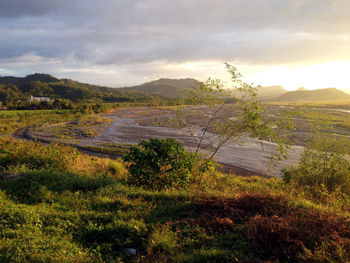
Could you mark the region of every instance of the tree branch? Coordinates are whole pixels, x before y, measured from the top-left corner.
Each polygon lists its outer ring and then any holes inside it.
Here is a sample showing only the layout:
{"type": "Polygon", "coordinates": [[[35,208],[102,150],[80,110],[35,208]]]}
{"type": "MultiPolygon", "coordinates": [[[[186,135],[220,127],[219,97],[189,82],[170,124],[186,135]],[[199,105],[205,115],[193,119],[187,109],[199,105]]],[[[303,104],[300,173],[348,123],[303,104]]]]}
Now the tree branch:
{"type": "Polygon", "coordinates": [[[200,140],[197,146],[197,148],[195,152],[195,156],[196,156],[198,152],[205,135],[210,126],[214,119],[217,113],[222,109],[225,104],[225,101],[214,113],[213,115],[207,124],[205,128],[202,133],[200,140]]]}

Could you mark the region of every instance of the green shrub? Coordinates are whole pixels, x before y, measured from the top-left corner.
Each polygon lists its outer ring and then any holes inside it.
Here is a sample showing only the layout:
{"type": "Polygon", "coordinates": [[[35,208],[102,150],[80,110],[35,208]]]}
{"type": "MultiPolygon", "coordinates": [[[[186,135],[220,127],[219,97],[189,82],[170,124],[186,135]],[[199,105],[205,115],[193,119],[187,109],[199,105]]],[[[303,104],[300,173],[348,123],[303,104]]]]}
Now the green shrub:
{"type": "Polygon", "coordinates": [[[153,189],[165,189],[171,187],[181,188],[186,187],[190,180],[191,175],[191,171],[194,166],[196,157],[193,153],[186,152],[182,145],[174,139],[152,139],[148,141],[144,140],[140,142],[139,147],[131,147],[129,153],[123,157],[123,160],[130,163],[129,171],[131,182],[137,185],[144,186],[153,189]]]}
{"type": "Polygon", "coordinates": [[[343,154],[332,152],[322,152],[315,150],[307,149],[302,156],[298,167],[287,169],[284,173],[283,178],[286,183],[295,183],[299,185],[311,187],[309,189],[317,189],[320,187],[325,187],[330,193],[339,189],[343,192],[350,195],[350,163],[343,154]]]}

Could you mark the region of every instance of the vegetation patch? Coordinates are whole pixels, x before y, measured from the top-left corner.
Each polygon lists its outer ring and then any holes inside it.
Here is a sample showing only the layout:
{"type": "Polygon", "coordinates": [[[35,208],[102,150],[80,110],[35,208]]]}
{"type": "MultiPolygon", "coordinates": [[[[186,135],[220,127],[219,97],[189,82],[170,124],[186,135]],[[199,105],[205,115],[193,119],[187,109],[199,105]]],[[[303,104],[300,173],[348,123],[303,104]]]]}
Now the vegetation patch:
{"type": "Polygon", "coordinates": [[[293,192],[291,186],[276,178],[245,177],[223,174],[214,171],[203,176],[201,185],[190,181],[187,190],[177,190],[173,188],[163,191],[145,189],[127,183],[127,170],[121,161],[88,156],[71,147],[54,144],[49,145],[1,137],[1,172],[20,175],[16,180],[10,177],[1,177],[0,185],[0,261],[9,262],[219,262],[257,262],[272,261],[323,262],[327,261],[344,262],[349,261],[349,216],[345,211],[350,208],[344,204],[342,208],[323,205],[306,198],[301,188],[293,192]],[[135,257],[127,253],[129,248],[136,249],[135,257]]]}
{"type": "Polygon", "coordinates": [[[322,262],[330,260],[337,262],[345,262],[349,259],[350,253],[350,223],[348,218],[344,218],[333,214],[322,213],[314,210],[299,210],[279,216],[271,216],[257,215],[249,220],[248,225],[248,236],[255,246],[265,258],[272,259],[276,258],[282,261],[322,262]]]}
{"type": "Polygon", "coordinates": [[[350,223],[349,219],[332,213],[326,213],[311,209],[302,209],[291,206],[284,197],[280,196],[256,194],[244,194],[235,199],[213,198],[200,199],[196,201],[196,208],[201,216],[193,222],[208,227],[214,232],[221,231],[235,231],[236,226],[243,225],[246,230],[245,232],[254,247],[258,250],[261,257],[266,260],[285,262],[322,262],[328,259],[331,259],[336,262],[346,262],[350,255],[350,223]]]}
{"type": "Polygon", "coordinates": [[[29,131],[34,137],[42,137],[42,136],[54,138],[73,139],[80,139],[93,138],[102,133],[104,129],[112,123],[111,119],[94,115],[89,115],[79,118],[77,121],[60,123],[52,125],[45,125],[37,127],[33,130],[29,131]]]}
{"type": "Polygon", "coordinates": [[[127,144],[107,144],[109,145],[101,146],[91,146],[93,145],[84,146],[80,147],[85,150],[97,153],[107,154],[108,155],[123,156],[129,153],[130,151],[130,147],[135,147],[135,145],[127,144]]]}
{"type": "Polygon", "coordinates": [[[185,150],[181,144],[174,139],[152,139],[148,141],[144,140],[140,142],[139,147],[131,147],[129,153],[123,157],[124,162],[130,163],[129,171],[131,182],[137,185],[159,190],[172,187],[183,188],[187,186],[191,179],[192,173],[196,160],[196,155],[185,150]]]}
{"type": "Polygon", "coordinates": [[[50,124],[57,123],[67,121],[76,121],[80,118],[82,114],[76,112],[71,110],[40,110],[34,111],[26,110],[24,111],[0,111],[0,135],[6,134],[8,135],[21,128],[27,127],[32,125],[36,125],[44,123],[52,123],[50,124]]]}

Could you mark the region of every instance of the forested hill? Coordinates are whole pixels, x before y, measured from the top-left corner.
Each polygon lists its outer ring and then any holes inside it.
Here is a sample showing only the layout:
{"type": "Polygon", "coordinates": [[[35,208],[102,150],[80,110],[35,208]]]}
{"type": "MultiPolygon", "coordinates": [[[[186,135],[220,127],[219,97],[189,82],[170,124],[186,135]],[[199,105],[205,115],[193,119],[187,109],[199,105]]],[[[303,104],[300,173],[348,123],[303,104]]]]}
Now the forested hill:
{"type": "Polygon", "coordinates": [[[64,99],[72,101],[97,102],[139,102],[151,100],[152,96],[143,94],[138,92],[100,86],[83,83],[67,79],[59,79],[47,74],[33,74],[25,77],[0,77],[0,103],[7,105],[22,101],[28,101],[29,96],[40,96],[49,97],[52,99],[64,99]]]}
{"type": "Polygon", "coordinates": [[[142,92],[148,94],[152,94],[170,98],[174,98],[178,97],[186,90],[188,90],[199,84],[197,80],[189,78],[183,79],[172,79],[162,78],[157,80],[149,82],[136,86],[123,88],[123,90],[130,90],[142,92]]]}

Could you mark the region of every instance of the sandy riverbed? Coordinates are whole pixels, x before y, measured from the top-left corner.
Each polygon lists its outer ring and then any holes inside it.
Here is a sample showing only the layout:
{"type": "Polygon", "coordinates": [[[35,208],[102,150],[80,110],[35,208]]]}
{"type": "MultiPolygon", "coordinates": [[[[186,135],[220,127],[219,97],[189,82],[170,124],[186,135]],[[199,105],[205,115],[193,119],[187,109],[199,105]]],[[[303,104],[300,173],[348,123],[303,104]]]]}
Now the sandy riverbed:
{"type": "MultiPolygon", "coordinates": [[[[114,121],[109,127],[105,129],[104,133],[86,142],[97,145],[105,143],[120,143],[137,144],[141,139],[160,138],[174,138],[180,142],[188,149],[195,150],[202,132],[199,128],[188,128],[178,129],[161,126],[156,126],[146,125],[152,122],[150,118],[161,117],[160,112],[156,110],[153,115],[150,113],[141,115],[136,114],[134,108],[132,112],[125,110],[117,111],[107,115],[114,121]],[[145,121],[149,118],[149,122],[145,121]]],[[[215,155],[215,159],[221,163],[242,168],[259,173],[279,176],[282,168],[297,164],[304,147],[302,146],[292,146],[288,153],[288,159],[282,161],[278,167],[274,168],[269,166],[270,158],[274,150],[274,144],[263,140],[263,149],[261,143],[255,139],[251,138],[243,138],[239,141],[226,143],[215,155]]],[[[210,149],[211,146],[216,147],[212,139],[214,135],[208,132],[202,142],[203,148],[210,149]]],[[[209,154],[209,151],[202,149],[203,154],[209,154]]],[[[172,117],[170,114],[168,117],[172,117]]]]}
{"type": "MultiPolygon", "coordinates": [[[[166,127],[170,125],[159,124],[158,120],[173,120],[175,115],[174,110],[167,108],[131,108],[127,109],[120,109],[108,114],[104,115],[112,120],[111,124],[107,128],[101,129],[100,134],[93,138],[82,138],[68,139],[58,138],[54,136],[49,132],[52,127],[48,126],[47,133],[44,128],[39,131],[27,129],[26,134],[29,139],[38,139],[45,142],[54,141],[59,141],[73,144],[77,146],[85,146],[90,145],[99,146],[109,144],[137,144],[141,139],[160,138],[173,138],[179,141],[189,150],[195,151],[199,141],[202,131],[199,127],[201,125],[200,120],[190,118],[196,118],[196,114],[190,115],[186,121],[191,124],[183,128],[176,128],[166,127]]],[[[252,138],[243,138],[238,141],[232,142],[228,142],[216,153],[215,158],[217,162],[221,163],[231,171],[244,175],[255,174],[265,174],[279,177],[283,168],[297,164],[304,147],[302,146],[292,146],[288,153],[288,159],[282,160],[279,166],[275,168],[269,166],[270,158],[274,151],[274,144],[263,140],[263,149],[260,142],[252,138]]],[[[211,150],[215,148],[216,142],[212,133],[207,132],[201,144],[201,151],[203,155],[210,155],[211,150]]]]}

